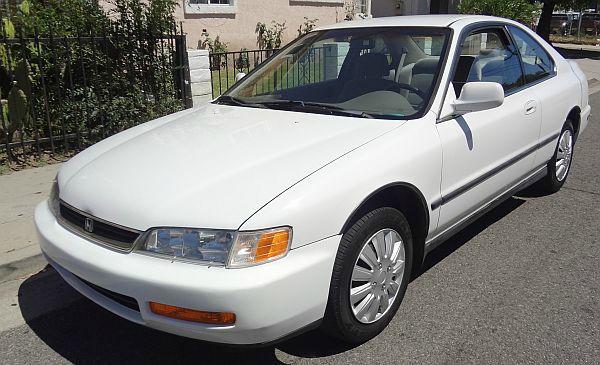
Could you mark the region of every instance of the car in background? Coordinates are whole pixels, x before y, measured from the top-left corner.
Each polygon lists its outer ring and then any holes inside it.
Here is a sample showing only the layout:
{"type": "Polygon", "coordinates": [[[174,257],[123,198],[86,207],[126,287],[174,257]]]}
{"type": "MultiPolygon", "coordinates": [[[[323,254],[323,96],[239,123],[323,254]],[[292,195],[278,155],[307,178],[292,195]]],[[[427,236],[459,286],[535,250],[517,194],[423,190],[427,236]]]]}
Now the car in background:
{"type": "Polygon", "coordinates": [[[600,13],[586,13],[582,15],[581,28],[581,33],[587,35],[596,35],[596,36],[600,35],[600,13]]]}
{"type": "Polygon", "coordinates": [[[577,23],[574,22],[574,18],[573,14],[555,13],[552,15],[550,29],[551,27],[551,33],[554,34],[563,36],[572,34],[573,27],[577,31],[577,23]]]}
{"type": "Polygon", "coordinates": [[[555,49],[522,24],[501,18],[460,15],[386,17],[341,23],[315,29],[284,47],[210,104],[177,113],[139,125],[93,145],[62,165],[48,200],[36,207],[35,218],[42,253],[65,281],[94,302],[121,317],[158,330],[212,342],[247,345],[273,343],[318,326],[344,341],[361,344],[379,334],[395,316],[412,276],[434,248],[517,191],[531,185],[547,194],[561,189],[571,169],[577,139],[586,128],[590,114],[587,79],[576,63],[564,59],[555,49]]]}

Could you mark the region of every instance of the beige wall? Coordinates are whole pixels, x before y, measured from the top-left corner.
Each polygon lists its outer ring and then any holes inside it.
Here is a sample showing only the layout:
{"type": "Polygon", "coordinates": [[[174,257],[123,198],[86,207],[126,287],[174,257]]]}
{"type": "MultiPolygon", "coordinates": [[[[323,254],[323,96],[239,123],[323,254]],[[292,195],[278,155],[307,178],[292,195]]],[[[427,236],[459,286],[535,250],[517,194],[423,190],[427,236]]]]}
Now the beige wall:
{"type": "MultiPolygon", "coordinates": [[[[373,17],[378,17],[398,15],[408,15],[429,14],[430,10],[431,0],[372,0],[371,5],[371,10],[373,17]]],[[[448,0],[448,6],[447,13],[456,13],[458,4],[461,0],[448,0]]]]}
{"type": "Polygon", "coordinates": [[[181,6],[176,10],[176,17],[183,22],[184,30],[187,34],[187,42],[188,48],[196,48],[202,32],[205,28],[213,39],[219,34],[221,41],[228,42],[228,51],[235,51],[242,48],[257,49],[255,29],[257,22],[262,22],[270,25],[273,20],[281,23],[285,21],[286,27],[283,44],[287,43],[297,37],[297,29],[304,21],[304,17],[311,19],[318,19],[317,26],[331,24],[343,20],[345,16],[344,5],[340,2],[322,1],[264,0],[237,0],[235,4],[236,10],[235,14],[188,14],[184,12],[186,0],[182,0],[181,6]]]}
{"type": "MultiPolygon", "coordinates": [[[[218,35],[221,41],[228,42],[228,51],[237,51],[242,48],[257,49],[255,29],[257,22],[262,22],[270,25],[273,20],[280,23],[285,22],[286,26],[283,42],[284,45],[297,37],[297,29],[304,21],[304,17],[311,19],[318,19],[317,26],[331,24],[345,20],[346,12],[343,2],[350,2],[354,0],[233,0],[234,6],[225,13],[194,13],[186,12],[190,0],[181,0],[175,12],[176,19],[183,22],[183,29],[187,34],[187,47],[193,49],[198,47],[198,43],[205,28],[213,40],[218,35]]],[[[429,13],[429,5],[431,0],[371,0],[371,12],[374,17],[401,15],[424,14],[429,13]]],[[[450,13],[454,11],[459,0],[448,0],[450,13]]],[[[108,10],[111,6],[105,0],[99,2],[108,10]]]]}

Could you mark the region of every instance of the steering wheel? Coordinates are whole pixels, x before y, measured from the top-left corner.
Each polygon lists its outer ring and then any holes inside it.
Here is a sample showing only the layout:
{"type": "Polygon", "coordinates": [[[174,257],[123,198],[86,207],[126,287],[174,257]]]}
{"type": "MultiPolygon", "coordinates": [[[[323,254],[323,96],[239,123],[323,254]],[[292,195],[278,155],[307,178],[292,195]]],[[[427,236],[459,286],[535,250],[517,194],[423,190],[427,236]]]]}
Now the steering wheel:
{"type": "Polygon", "coordinates": [[[421,107],[424,102],[426,98],[426,96],[424,92],[419,89],[408,84],[402,83],[396,83],[396,84],[386,89],[386,91],[390,91],[394,92],[399,93],[404,90],[407,90],[417,95],[421,100],[421,101],[418,105],[419,109],[421,107]]]}

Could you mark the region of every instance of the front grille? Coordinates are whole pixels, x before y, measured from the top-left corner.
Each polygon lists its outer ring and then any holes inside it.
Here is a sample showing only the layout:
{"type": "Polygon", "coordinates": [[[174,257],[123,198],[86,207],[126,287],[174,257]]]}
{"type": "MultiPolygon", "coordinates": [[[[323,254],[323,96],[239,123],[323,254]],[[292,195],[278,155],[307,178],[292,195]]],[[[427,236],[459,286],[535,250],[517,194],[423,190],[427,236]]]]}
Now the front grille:
{"type": "Polygon", "coordinates": [[[74,230],[79,234],[90,239],[95,242],[122,250],[129,250],[133,248],[133,245],[142,232],[121,226],[97,218],[80,211],[61,201],[60,206],[61,223],[65,223],[66,226],[74,230]]]}
{"type": "Polygon", "coordinates": [[[137,300],[131,297],[111,291],[107,289],[100,287],[81,278],[77,276],[77,278],[89,287],[97,292],[102,295],[130,309],[140,312],[139,304],[138,304],[137,300]]]}

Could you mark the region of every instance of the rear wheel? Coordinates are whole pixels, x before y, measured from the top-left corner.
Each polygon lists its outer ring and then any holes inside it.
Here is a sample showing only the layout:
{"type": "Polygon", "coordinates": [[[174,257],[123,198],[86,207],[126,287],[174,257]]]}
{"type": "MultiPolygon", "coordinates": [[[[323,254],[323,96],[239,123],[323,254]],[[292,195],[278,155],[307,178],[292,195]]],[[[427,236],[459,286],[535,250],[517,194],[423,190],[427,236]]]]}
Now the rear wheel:
{"type": "Polygon", "coordinates": [[[404,296],[412,268],[412,238],[409,225],[403,214],[398,210],[386,207],[374,210],[362,217],[343,235],[337,255],[332,275],[329,297],[323,328],[331,335],[351,343],[362,343],[374,337],[384,329],[394,316],[404,296]]]}
{"type": "Polygon", "coordinates": [[[547,165],[547,174],[537,185],[538,189],[546,193],[553,193],[558,191],[563,186],[570,171],[574,148],[575,140],[574,130],[571,122],[567,120],[561,132],[554,154],[547,165]]]}

